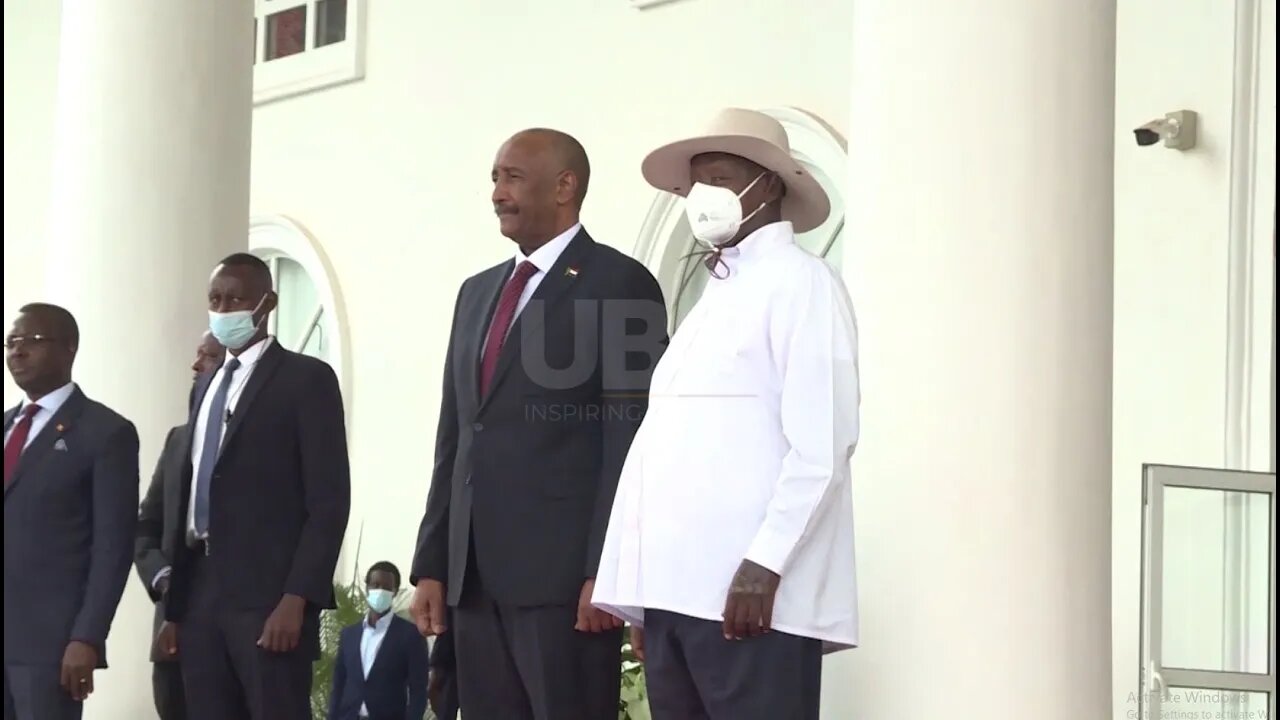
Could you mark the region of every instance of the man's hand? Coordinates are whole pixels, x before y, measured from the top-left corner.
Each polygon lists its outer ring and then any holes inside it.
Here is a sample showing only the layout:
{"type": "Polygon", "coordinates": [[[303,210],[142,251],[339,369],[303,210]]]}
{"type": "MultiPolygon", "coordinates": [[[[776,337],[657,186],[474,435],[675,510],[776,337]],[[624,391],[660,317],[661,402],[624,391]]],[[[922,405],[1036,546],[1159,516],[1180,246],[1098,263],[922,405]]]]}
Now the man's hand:
{"type": "Polygon", "coordinates": [[[71,641],[65,650],[61,666],[61,686],[78,702],[83,702],[94,691],[93,680],[93,673],[98,661],[98,653],[94,647],[86,643],[78,641],[71,641]]]}
{"type": "Polygon", "coordinates": [[[589,579],[584,582],[578,602],[577,617],[574,629],[583,632],[598,633],[622,627],[622,620],[592,606],[591,599],[594,588],[594,579],[589,579]]]}
{"type": "Polygon", "coordinates": [[[300,640],[306,602],[301,596],[285,594],[267,619],[257,645],[261,648],[270,652],[281,653],[290,652],[296,649],[300,640]]]}
{"type": "Polygon", "coordinates": [[[166,620],[161,626],[154,641],[152,657],[154,661],[169,661],[176,660],[178,656],[178,624],[166,620]]]}
{"type": "Polygon", "coordinates": [[[633,625],[629,627],[630,637],[630,642],[633,654],[642,664],[645,660],[644,643],[644,632],[642,628],[633,625]]]}
{"type": "Polygon", "coordinates": [[[425,637],[438,636],[447,631],[446,619],[445,590],[443,583],[430,579],[422,579],[417,583],[413,600],[410,608],[411,614],[421,634],[425,637]]]}
{"type": "Polygon", "coordinates": [[[725,639],[740,639],[766,634],[771,628],[774,599],[780,580],[780,576],[765,568],[748,560],[743,560],[732,581],[724,611],[723,631],[725,639]]]}

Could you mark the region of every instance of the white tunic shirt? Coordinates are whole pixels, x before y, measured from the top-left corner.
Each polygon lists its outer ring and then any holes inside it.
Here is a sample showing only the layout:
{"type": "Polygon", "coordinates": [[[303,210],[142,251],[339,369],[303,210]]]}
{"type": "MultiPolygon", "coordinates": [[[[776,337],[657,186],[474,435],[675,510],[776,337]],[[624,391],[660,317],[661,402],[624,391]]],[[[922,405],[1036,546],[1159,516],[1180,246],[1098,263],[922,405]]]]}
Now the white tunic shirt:
{"type": "Polygon", "coordinates": [[[645,607],[721,622],[730,582],[744,557],[781,575],[772,618],[775,630],[822,640],[829,651],[858,645],[852,496],[849,463],[859,434],[856,326],[848,294],[840,278],[823,261],[797,246],[790,222],[763,227],[724,254],[731,273],[726,280],[710,279],[705,292],[673,337],[652,378],[650,406],[622,470],[594,590],[593,604],[640,627],[645,607]]]}

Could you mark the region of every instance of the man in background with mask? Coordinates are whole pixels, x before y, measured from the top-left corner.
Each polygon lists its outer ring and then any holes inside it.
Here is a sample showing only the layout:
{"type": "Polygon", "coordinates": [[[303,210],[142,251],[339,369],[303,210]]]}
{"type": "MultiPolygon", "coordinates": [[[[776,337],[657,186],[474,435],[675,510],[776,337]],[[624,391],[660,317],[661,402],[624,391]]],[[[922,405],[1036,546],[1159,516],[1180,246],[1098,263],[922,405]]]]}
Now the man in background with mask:
{"type": "Polygon", "coordinates": [[[392,610],[395,598],[400,593],[401,577],[398,568],[390,562],[382,561],[371,566],[366,575],[368,613],[363,620],[342,630],[335,662],[330,695],[328,720],[381,720],[420,719],[427,710],[428,661],[427,643],[414,624],[394,614],[392,610]]]}
{"type": "Polygon", "coordinates": [[[319,654],[319,611],[334,606],[332,579],[348,520],[350,483],[343,404],[335,372],[323,361],[284,349],[266,332],[266,319],[277,303],[268,266],[254,255],[239,252],[224,259],[213,271],[207,294],[211,334],[228,350],[218,370],[198,377],[183,443],[181,525],[170,530],[167,539],[176,549],[166,607],[166,622],[178,627],[161,629],[161,654],[180,653],[189,716],[195,720],[310,720],[311,663],[319,654]]]}
{"type": "Polygon", "coordinates": [[[818,719],[822,652],[857,645],[852,503],[849,463],[858,435],[857,340],[851,304],[840,277],[820,259],[797,246],[795,235],[819,227],[829,215],[829,200],[819,183],[791,157],[784,128],[767,114],[726,109],[701,136],[666,145],[647,156],[641,170],[652,186],[686,197],[686,214],[695,238],[707,247],[703,260],[712,277],[703,296],[678,329],[653,375],[651,404],[621,472],[592,602],[633,625],[633,642],[645,659],[649,700],[655,718],[818,719]]]}
{"type": "MultiPolygon", "coordinates": [[[[155,620],[151,644],[153,698],[160,720],[185,720],[186,714],[180,659],[177,655],[159,651],[163,647],[177,650],[173,637],[158,641],[164,617],[164,601],[169,588],[169,579],[176,550],[172,543],[181,535],[174,530],[182,525],[180,506],[183,488],[184,468],[189,462],[185,448],[187,425],[180,425],[171,429],[166,438],[152,479],[139,510],[137,534],[134,545],[134,563],[140,579],[156,607],[155,620]]],[[[226,351],[207,330],[197,347],[194,361],[191,366],[194,387],[201,374],[216,372],[226,351]]],[[[168,632],[172,633],[175,626],[169,626],[168,632]]]]}

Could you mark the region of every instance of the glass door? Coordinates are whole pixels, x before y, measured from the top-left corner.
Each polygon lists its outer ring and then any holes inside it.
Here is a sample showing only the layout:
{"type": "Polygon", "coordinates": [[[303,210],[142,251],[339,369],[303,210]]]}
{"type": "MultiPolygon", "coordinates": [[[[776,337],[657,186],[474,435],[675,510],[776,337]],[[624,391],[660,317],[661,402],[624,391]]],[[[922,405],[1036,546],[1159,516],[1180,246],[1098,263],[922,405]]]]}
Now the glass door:
{"type": "Polygon", "coordinates": [[[1145,467],[1142,610],[1143,688],[1139,718],[1210,718],[1214,720],[1269,720],[1275,717],[1275,574],[1273,558],[1276,509],[1274,474],[1154,465],[1145,467]]]}

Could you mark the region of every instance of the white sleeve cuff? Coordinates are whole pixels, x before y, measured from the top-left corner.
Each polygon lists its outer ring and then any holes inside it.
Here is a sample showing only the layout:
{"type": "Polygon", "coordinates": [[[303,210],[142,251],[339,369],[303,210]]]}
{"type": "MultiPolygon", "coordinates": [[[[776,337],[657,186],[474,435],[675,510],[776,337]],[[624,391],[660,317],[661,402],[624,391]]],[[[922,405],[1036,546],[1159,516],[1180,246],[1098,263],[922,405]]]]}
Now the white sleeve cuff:
{"type": "Polygon", "coordinates": [[[745,559],[763,567],[780,576],[792,552],[794,545],[780,537],[770,528],[766,524],[757,534],[746,553],[745,559]]]}
{"type": "Polygon", "coordinates": [[[171,566],[165,566],[156,573],[151,582],[151,587],[153,590],[157,589],[160,581],[171,574],[171,566]]]}

